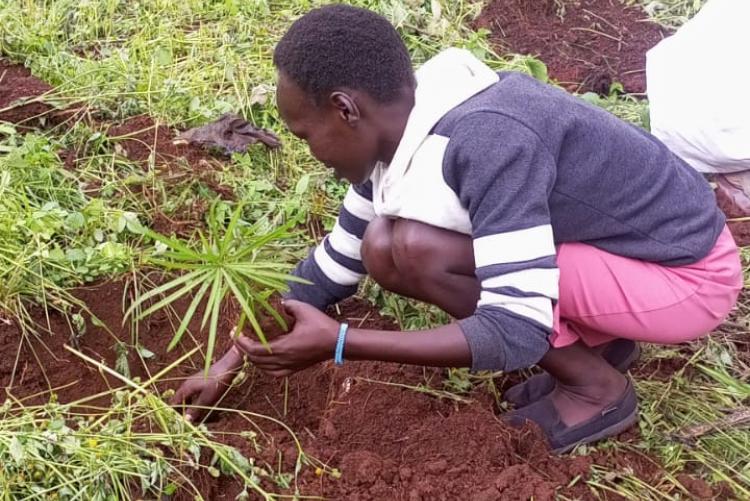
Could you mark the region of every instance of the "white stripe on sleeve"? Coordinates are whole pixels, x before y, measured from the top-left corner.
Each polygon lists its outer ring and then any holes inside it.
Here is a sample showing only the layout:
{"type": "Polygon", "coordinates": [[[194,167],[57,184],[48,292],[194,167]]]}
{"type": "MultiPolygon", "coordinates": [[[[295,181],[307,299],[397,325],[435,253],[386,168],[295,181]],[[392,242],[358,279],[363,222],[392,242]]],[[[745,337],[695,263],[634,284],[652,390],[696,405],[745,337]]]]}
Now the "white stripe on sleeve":
{"type": "Polygon", "coordinates": [[[559,281],[560,271],[556,268],[529,268],[489,278],[483,281],[481,285],[483,289],[487,289],[505,287],[512,287],[521,291],[539,294],[552,299],[558,299],[559,295],[559,281]]]}
{"type": "Polygon", "coordinates": [[[517,314],[531,319],[549,328],[553,327],[553,309],[551,300],[544,297],[517,297],[504,295],[482,290],[478,306],[493,306],[505,309],[517,314]]]}
{"type": "Polygon", "coordinates": [[[335,283],[342,285],[353,285],[359,282],[361,275],[352,271],[335,261],[326,251],[322,244],[315,249],[314,254],[315,261],[326,276],[335,283]]]}
{"type": "Polygon", "coordinates": [[[375,214],[372,202],[368,200],[359,194],[352,188],[350,187],[343,201],[343,206],[352,214],[358,218],[368,222],[375,218],[375,214]]]}
{"type": "Polygon", "coordinates": [[[511,263],[527,261],[556,254],[555,249],[552,229],[551,225],[547,224],[520,230],[490,235],[474,239],[473,243],[475,258],[476,268],[496,264],[511,263]]]}
{"type": "Polygon", "coordinates": [[[361,260],[361,245],[362,241],[354,235],[343,229],[337,221],[334,227],[328,236],[329,241],[333,249],[345,256],[357,260],[361,260]]]}

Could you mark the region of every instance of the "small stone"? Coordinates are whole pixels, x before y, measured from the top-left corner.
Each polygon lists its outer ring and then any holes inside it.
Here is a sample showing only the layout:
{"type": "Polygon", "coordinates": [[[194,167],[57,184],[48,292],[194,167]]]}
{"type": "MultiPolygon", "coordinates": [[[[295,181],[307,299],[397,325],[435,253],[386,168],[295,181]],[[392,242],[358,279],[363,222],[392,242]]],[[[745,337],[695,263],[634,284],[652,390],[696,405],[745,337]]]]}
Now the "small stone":
{"type": "Polygon", "coordinates": [[[501,499],[500,493],[494,487],[490,487],[475,494],[471,497],[471,501],[496,501],[501,499]]]}
{"type": "Polygon", "coordinates": [[[402,481],[407,481],[412,478],[413,473],[411,469],[407,467],[401,467],[399,470],[399,476],[402,481]]]}
{"type": "Polygon", "coordinates": [[[332,439],[330,440],[336,439],[338,433],[335,426],[331,421],[327,419],[323,419],[320,424],[320,434],[327,439],[332,439]]]}
{"type": "Polygon", "coordinates": [[[448,462],[444,459],[440,459],[426,464],[425,467],[426,471],[431,474],[442,474],[447,470],[448,466],[448,462]]]}
{"type": "Polygon", "coordinates": [[[450,476],[457,476],[461,474],[466,471],[466,467],[462,466],[458,466],[452,468],[447,471],[447,475],[450,476]]]}

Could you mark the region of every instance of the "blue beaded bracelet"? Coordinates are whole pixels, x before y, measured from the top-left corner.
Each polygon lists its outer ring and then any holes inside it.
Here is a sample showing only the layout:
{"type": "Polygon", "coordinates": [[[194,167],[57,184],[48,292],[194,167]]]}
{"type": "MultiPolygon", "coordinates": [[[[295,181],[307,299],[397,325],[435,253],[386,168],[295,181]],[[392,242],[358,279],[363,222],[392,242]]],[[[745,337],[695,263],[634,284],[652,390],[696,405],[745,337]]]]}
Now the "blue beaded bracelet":
{"type": "Polygon", "coordinates": [[[343,358],[343,354],[346,336],[348,328],[348,323],[341,323],[340,325],[337,342],[335,349],[334,358],[334,363],[337,365],[343,365],[344,361],[343,358]]]}

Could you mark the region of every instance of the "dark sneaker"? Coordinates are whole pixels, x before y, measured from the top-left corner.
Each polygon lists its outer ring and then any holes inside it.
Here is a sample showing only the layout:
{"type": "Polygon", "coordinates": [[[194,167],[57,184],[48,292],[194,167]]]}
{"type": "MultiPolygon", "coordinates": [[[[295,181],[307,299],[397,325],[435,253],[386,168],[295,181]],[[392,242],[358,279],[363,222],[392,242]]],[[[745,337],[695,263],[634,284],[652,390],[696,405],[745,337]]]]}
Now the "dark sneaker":
{"type": "MultiPolygon", "coordinates": [[[[554,389],[555,383],[554,378],[545,373],[532,376],[525,381],[513,386],[504,392],[503,396],[505,400],[513,404],[517,409],[530,404],[549,394],[554,389]]],[[[640,349],[637,343],[628,339],[617,339],[608,344],[602,354],[603,358],[611,365],[622,373],[626,373],[640,356],[640,349]]]]}
{"type": "Polygon", "coordinates": [[[634,425],[638,420],[636,392],[629,378],[627,387],[620,397],[598,414],[580,424],[572,426],[566,426],[562,421],[549,396],[543,397],[537,401],[523,408],[505,414],[504,420],[513,426],[519,427],[530,421],[536,423],[546,435],[550,447],[554,453],[561,454],[569,451],[580,445],[594,442],[617,435],[634,425]]]}

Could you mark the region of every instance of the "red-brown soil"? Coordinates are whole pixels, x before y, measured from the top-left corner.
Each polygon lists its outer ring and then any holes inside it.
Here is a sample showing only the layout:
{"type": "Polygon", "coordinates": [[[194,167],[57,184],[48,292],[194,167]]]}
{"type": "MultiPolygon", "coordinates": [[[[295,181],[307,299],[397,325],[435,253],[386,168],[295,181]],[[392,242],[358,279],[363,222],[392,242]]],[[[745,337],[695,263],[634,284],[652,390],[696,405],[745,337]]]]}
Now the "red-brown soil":
{"type": "Polygon", "coordinates": [[[474,27],[488,29],[491,33],[491,41],[500,53],[518,53],[536,56],[547,65],[551,77],[569,90],[580,92],[591,91],[607,95],[613,82],[621,82],[626,92],[644,93],[646,88],[645,67],[645,53],[668,33],[658,25],[649,21],[641,8],[625,6],[621,0],[492,0],[474,23],[474,27]]]}
{"type": "MultiPolygon", "coordinates": [[[[119,147],[119,151],[128,158],[141,164],[147,169],[153,166],[159,170],[161,179],[167,186],[174,186],[179,192],[180,186],[197,181],[208,187],[222,198],[228,200],[235,199],[233,190],[217,181],[216,174],[221,167],[221,163],[199,147],[175,142],[176,135],[173,129],[158,123],[148,116],[136,116],[121,123],[109,126],[106,133],[111,140],[119,147]]],[[[144,197],[148,198],[155,209],[152,226],[156,231],[181,235],[189,235],[197,227],[202,226],[204,215],[209,206],[204,199],[194,198],[188,206],[181,208],[178,214],[168,215],[161,210],[159,200],[163,193],[151,190],[151,186],[145,185],[142,188],[144,197]]]]}
{"type": "Polygon", "coordinates": [[[153,152],[154,164],[168,164],[178,159],[187,164],[207,167],[212,159],[208,154],[199,148],[184,143],[180,144],[174,144],[175,136],[173,130],[163,124],[158,124],[150,117],[143,115],[128,119],[123,123],[114,125],[108,128],[107,135],[121,146],[129,159],[141,162],[148,161],[153,152]]]}
{"type": "Polygon", "coordinates": [[[0,121],[14,123],[20,131],[36,128],[46,128],[59,125],[65,122],[81,119],[90,119],[88,108],[73,105],[65,109],[55,109],[44,101],[44,97],[50,97],[52,89],[50,85],[31,75],[30,71],[22,65],[14,64],[0,58],[0,121]]]}
{"type": "MultiPolygon", "coordinates": [[[[164,185],[180,190],[188,183],[199,182],[227,200],[234,198],[233,189],[218,182],[216,173],[221,169],[221,162],[200,148],[184,143],[175,143],[175,131],[147,116],[137,116],[115,124],[94,120],[81,109],[56,110],[41,101],[24,104],[18,100],[38,98],[53,90],[49,85],[35,77],[23,66],[0,59],[0,120],[16,124],[22,130],[44,128],[85,117],[89,125],[106,133],[120,154],[142,165],[144,169],[156,168],[164,185]]],[[[155,209],[151,226],[157,231],[186,235],[202,225],[208,205],[207,200],[196,198],[191,200],[175,214],[167,214],[162,211],[160,198],[164,195],[161,191],[154,191],[149,183],[140,187],[144,195],[155,209]]],[[[85,157],[86,153],[71,149],[58,152],[66,169],[75,170],[81,156],[85,157]]],[[[100,187],[89,184],[88,188],[94,194],[100,187]]]]}
{"type": "Polygon", "coordinates": [[[729,220],[727,224],[738,245],[743,246],[750,245],[750,221],[743,221],[741,220],[748,217],[748,213],[735,203],[723,188],[717,187],[714,191],[716,196],[718,205],[729,220]]]}
{"type": "MultiPolygon", "coordinates": [[[[458,403],[416,391],[416,387],[441,388],[442,370],[368,362],[334,367],[330,362],[304,370],[285,381],[252,371],[246,382],[227,397],[221,406],[260,413],[283,421],[297,434],[306,453],[342,471],[341,479],[316,474],[313,466],[304,468],[298,482],[301,493],[335,499],[553,499],[556,493],[584,499],[594,499],[585,481],[593,464],[620,471],[631,470],[648,483],[656,483],[664,473],[653,459],[631,452],[597,452],[582,456],[551,456],[536,429],[511,429],[501,422],[489,395],[481,389],[469,395],[470,403],[458,403]]],[[[55,388],[59,402],[71,401],[119,385],[113,378],[105,377],[62,347],[71,343],[66,322],[53,315],[52,334],[20,344],[20,334],[14,326],[0,325],[0,386],[9,387],[19,344],[21,352],[10,391],[17,399],[55,388]]],[[[269,422],[257,421],[265,435],[261,453],[237,433],[250,429],[243,416],[229,412],[215,416],[208,426],[221,439],[262,462],[276,465],[281,457],[283,471],[292,471],[297,456],[290,436],[280,427],[269,422]]],[[[157,355],[144,363],[131,348],[128,359],[132,377],[147,378],[195,346],[189,338],[170,354],[165,351],[174,329],[166,315],[157,315],[141,325],[138,342],[157,355]]],[[[122,327],[122,298],[124,286],[118,281],[78,290],[76,294],[124,343],[132,344],[128,326],[122,327]]],[[[83,353],[114,367],[117,354],[114,338],[89,322],[86,333],[77,343],[83,353]]],[[[394,329],[394,322],[379,316],[367,303],[350,299],[341,306],[340,318],[373,328],[394,329]]],[[[232,499],[241,488],[236,480],[225,477],[216,479],[204,474],[194,478],[208,500],[232,499]]],[[[171,372],[158,389],[176,388],[181,380],[200,369],[202,361],[198,355],[171,372]]],[[[225,316],[219,353],[228,341],[226,333],[234,316],[230,310],[225,316]]],[[[700,480],[687,475],[693,488],[712,489],[700,480]]],[[[622,440],[637,440],[636,431],[623,434],[622,440]]],[[[279,491],[279,487],[266,483],[266,488],[279,491]]],[[[45,400],[41,396],[27,403],[45,400]]]]}
{"type": "Polygon", "coordinates": [[[21,65],[12,64],[0,58],[0,121],[6,121],[22,125],[26,122],[41,119],[52,109],[49,105],[39,102],[24,105],[20,104],[19,100],[38,97],[50,91],[52,87],[31,75],[28,69],[21,65]]]}

